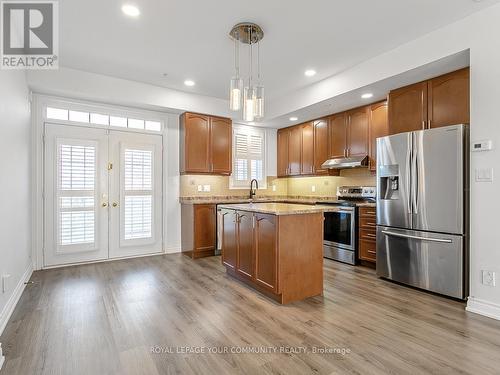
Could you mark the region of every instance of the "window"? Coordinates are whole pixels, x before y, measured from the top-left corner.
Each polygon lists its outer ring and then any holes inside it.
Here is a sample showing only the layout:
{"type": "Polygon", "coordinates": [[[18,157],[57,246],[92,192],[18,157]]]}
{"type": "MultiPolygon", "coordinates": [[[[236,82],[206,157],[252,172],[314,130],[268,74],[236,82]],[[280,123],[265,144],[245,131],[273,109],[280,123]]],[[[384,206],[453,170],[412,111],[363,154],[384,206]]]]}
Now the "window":
{"type": "Polygon", "coordinates": [[[231,176],[230,183],[231,188],[248,188],[252,179],[257,179],[260,188],[266,188],[266,177],[265,136],[265,130],[236,124],[233,128],[233,172],[231,176]]]}
{"type": "Polygon", "coordinates": [[[115,116],[104,113],[96,113],[89,111],[70,110],[61,108],[46,107],[45,115],[47,119],[83,123],[91,125],[97,125],[142,130],[158,132],[162,132],[162,123],[159,121],[135,117],[115,116]]]}

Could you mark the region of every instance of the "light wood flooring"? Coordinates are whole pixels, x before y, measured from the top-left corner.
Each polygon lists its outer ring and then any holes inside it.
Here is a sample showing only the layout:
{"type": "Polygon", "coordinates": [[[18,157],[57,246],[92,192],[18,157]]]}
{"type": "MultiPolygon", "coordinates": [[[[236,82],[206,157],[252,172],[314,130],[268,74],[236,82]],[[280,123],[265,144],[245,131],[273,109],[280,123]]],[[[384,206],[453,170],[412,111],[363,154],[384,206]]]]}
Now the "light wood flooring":
{"type": "Polygon", "coordinates": [[[0,375],[19,374],[306,374],[429,374],[500,374],[500,322],[465,312],[463,303],[428,294],[379,279],[371,269],[351,266],[325,260],[324,296],[285,306],[279,305],[226,275],[218,257],[193,260],[179,254],[173,254],[35,272],[18,305],[0,340],[3,345],[6,361],[0,375]],[[258,347],[289,351],[284,353],[241,354],[232,351],[258,347]],[[182,353],[183,347],[190,347],[194,350],[228,350],[229,354],[182,353]],[[314,348],[338,349],[338,353],[311,353],[314,348]]]}

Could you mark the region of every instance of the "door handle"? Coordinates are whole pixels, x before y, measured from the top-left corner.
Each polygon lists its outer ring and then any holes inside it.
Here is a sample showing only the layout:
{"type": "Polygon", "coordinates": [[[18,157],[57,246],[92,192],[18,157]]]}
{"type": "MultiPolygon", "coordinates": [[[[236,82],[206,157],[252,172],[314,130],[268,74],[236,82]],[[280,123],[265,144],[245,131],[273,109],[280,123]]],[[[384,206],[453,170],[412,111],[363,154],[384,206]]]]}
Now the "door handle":
{"type": "Polygon", "coordinates": [[[399,233],[383,230],[382,229],[382,233],[387,235],[390,236],[403,238],[414,239],[431,242],[446,243],[452,243],[452,239],[433,238],[429,238],[418,236],[399,233]]]}
{"type": "Polygon", "coordinates": [[[115,207],[119,206],[118,205],[118,203],[114,202],[113,202],[112,206],[115,207]]]}
{"type": "Polygon", "coordinates": [[[108,205],[108,203],[107,202],[103,202],[102,205],[102,207],[107,207],[108,205]]]}

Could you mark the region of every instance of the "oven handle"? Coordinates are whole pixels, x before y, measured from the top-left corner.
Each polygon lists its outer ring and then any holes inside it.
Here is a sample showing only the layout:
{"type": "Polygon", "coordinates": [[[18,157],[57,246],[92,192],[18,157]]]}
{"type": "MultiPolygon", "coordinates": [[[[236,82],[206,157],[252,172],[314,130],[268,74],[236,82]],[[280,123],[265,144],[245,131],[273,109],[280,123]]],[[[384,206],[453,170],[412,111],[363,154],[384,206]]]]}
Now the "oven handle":
{"type": "Polygon", "coordinates": [[[386,235],[391,236],[403,238],[415,239],[425,241],[443,243],[452,243],[452,239],[433,238],[429,238],[418,236],[404,234],[382,230],[381,232],[386,235]]]}

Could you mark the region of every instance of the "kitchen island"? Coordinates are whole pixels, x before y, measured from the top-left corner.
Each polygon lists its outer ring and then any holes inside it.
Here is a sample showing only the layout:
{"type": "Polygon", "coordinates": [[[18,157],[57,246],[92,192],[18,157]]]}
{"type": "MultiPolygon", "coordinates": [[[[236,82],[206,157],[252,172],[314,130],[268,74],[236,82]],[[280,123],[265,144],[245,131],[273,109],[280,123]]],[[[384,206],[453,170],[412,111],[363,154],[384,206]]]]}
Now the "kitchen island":
{"type": "Polygon", "coordinates": [[[244,282],[260,292],[282,304],[288,303],[323,294],[323,212],[332,208],[328,206],[279,203],[249,203],[247,204],[225,204],[217,206],[222,216],[222,261],[228,274],[244,282]]]}

